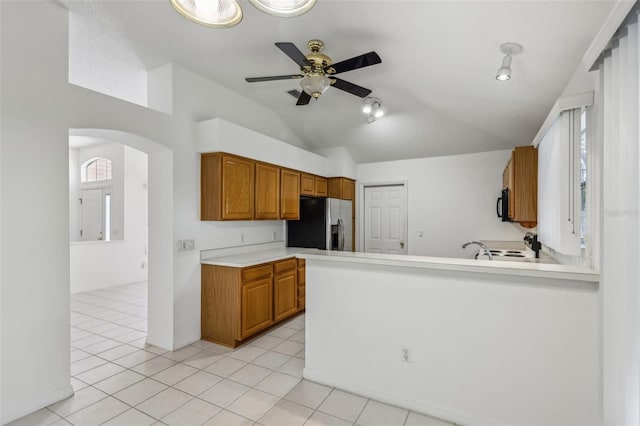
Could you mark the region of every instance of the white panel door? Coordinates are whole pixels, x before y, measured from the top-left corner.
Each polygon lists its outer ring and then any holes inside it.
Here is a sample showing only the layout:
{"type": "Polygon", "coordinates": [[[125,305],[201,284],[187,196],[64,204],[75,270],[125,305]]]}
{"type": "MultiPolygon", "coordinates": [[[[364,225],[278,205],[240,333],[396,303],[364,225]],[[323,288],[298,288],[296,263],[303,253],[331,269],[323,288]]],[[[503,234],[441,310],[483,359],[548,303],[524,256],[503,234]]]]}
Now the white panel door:
{"type": "Polygon", "coordinates": [[[364,191],[364,251],[374,253],[407,254],[408,250],[406,238],[406,206],[404,185],[391,185],[387,186],[365,186],[364,191]]]}
{"type": "Polygon", "coordinates": [[[81,211],[82,219],[81,230],[81,241],[90,241],[103,240],[104,236],[104,232],[103,225],[104,221],[103,214],[104,210],[103,201],[103,189],[87,189],[82,191],[82,204],[81,211]]]}

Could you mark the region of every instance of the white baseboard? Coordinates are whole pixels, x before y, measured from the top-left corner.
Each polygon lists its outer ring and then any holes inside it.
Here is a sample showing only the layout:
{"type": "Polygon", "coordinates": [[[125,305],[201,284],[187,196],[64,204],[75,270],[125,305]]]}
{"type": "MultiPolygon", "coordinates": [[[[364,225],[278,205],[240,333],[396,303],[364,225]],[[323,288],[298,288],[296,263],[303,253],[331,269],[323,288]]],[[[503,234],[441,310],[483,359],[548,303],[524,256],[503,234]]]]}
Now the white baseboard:
{"type": "Polygon", "coordinates": [[[145,340],[145,343],[155,346],[168,351],[172,351],[174,350],[174,346],[172,341],[167,340],[167,341],[161,339],[157,339],[153,336],[150,334],[148,334],[145,340]]]}
{"type": "Polygon", "coordinates": [[[8,407],[3,407],[1,421],[3,425],[25,416],[69,397],[74,394],[73,387],[69,384],[44,395],[42,395],[32,400],[8,407]]]}
{"type": "Polygon", "coordinates": [[[180,349],[197,341],[200,340],[201,336],[199,332],[197,335],[193,335],[180,340],[174,343],[174,351],[180,349]]]}
{"type": "Polygon", "coordinates": [[[447,421],[455,424],[493,426],[504,425],[491,419],[481,418],[470,413],[451,409],[408,397],[390,393],[347,380],[342,377],[337,377],[315,370],[308,368],[304,368],[303,373],[304,378],[324,385],[334,387],[359,395],[374,399],[381,402],[421,413],[447,421]]]}

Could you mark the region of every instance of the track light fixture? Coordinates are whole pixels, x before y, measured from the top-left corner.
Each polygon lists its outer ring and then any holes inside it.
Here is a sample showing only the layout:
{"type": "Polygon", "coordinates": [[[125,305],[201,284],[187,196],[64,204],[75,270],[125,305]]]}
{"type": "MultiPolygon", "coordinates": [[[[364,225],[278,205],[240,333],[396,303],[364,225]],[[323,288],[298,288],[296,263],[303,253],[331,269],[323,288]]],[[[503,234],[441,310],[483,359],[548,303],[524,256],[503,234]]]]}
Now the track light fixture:
{"type": "MultiPolygon", "coordinates": [[[[184,17],[198,24],[214,28],[223,28],[235,26],[242,20],[243,12],[238,0],[169,0],[173,8],[184,17]]],[[[250,3],[258,9],[264,12],[275,16],[284,17],[291,17],[300,15],[309,11],[315,4],[317,0],[250,0],[250,3]]]]}
{"type": "Polygon", "coordinates": [[[362,112],[367,115],[366,120],[367,123],[372,123],[378,118],[384,117],[384,111],[381,106],[381,101],[379,98],[371,97],[366,97],[363,102],[362,112]]]}
{"type": "Polygon", "coordinates": [[[495,78],[500,81],[506,81],[511,79],[511,68],[512,56],[519,54],[523,51],[523,46],[517,43],[509,42],[501,45],[501,52],[505,55],[502,61],[501,67],[498,70],[495,78]]]}

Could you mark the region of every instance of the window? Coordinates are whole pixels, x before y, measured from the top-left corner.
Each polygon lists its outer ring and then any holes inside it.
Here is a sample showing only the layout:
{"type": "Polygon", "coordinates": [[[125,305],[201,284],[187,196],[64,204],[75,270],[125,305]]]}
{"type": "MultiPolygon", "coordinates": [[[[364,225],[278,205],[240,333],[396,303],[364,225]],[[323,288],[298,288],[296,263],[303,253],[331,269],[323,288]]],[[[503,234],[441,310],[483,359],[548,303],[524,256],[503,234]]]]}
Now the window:
{"type": "Polygon", "coordinates": [[[98,158],[85,165],[81,174],[82,178],[82,182],[95,182],[108,180],[112,179],[112,161],[105,158],[98,158]]]}
{"type": "Polygon", "coordinates": [[[581,247],[585,248],[585,236],[587,232],[587,203],[586,205],[587,182],[587,111],[586,107],[583,107],[581,112],[580,121],[580,206],[581,210],[580,237],[581,247]]]}

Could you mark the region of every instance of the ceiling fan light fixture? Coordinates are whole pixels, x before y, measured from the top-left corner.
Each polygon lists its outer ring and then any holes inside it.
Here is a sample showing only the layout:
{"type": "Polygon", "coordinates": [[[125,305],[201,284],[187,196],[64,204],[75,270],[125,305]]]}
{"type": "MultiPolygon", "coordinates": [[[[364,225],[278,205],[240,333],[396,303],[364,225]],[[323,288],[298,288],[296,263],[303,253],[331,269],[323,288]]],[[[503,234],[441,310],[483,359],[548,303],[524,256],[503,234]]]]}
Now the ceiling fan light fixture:
{"type": "Polygon", "coordinates": [[[501,67],[497,71],[495,78],[500,81],[506,81],[511,79],[511,71],[512,56],[521,53],[523,49],[522,45],[515,43],[505,43],[501,45],[501,52],[505,55],[502,61],[501,67]]]}
{"type": "Polygon", "coordinates": [[[316,99],[320,97],[328,88],[331,84],[330,80],[327,76],[318,74],[308,75],[301,79],[300,84],[304,92],[316,99]]]}
{"type": "Polygon", "coordinates": [[[366,120],[369,124],[373,122],[378,118],[384,117],[384,111],[381,106],[381,99],[374,97],[365,97],[363,103],[362,112],[367,115],[366,120]]]}
{"type": "Polygon", "coordinates": [[[173,8],[184,17],[198,24],[213,28],[225,28],[237,25],[242,20],[243,14],[242,10],[236,0],[169,0],[173,8]]]}
{"type": "Polygon", "coordinates": [[[249,0],[251,4],[260,10],[268,14],[281,17],[292,17],[301,15],[309,11],[315,4],[317,0],[249,0]]]}

